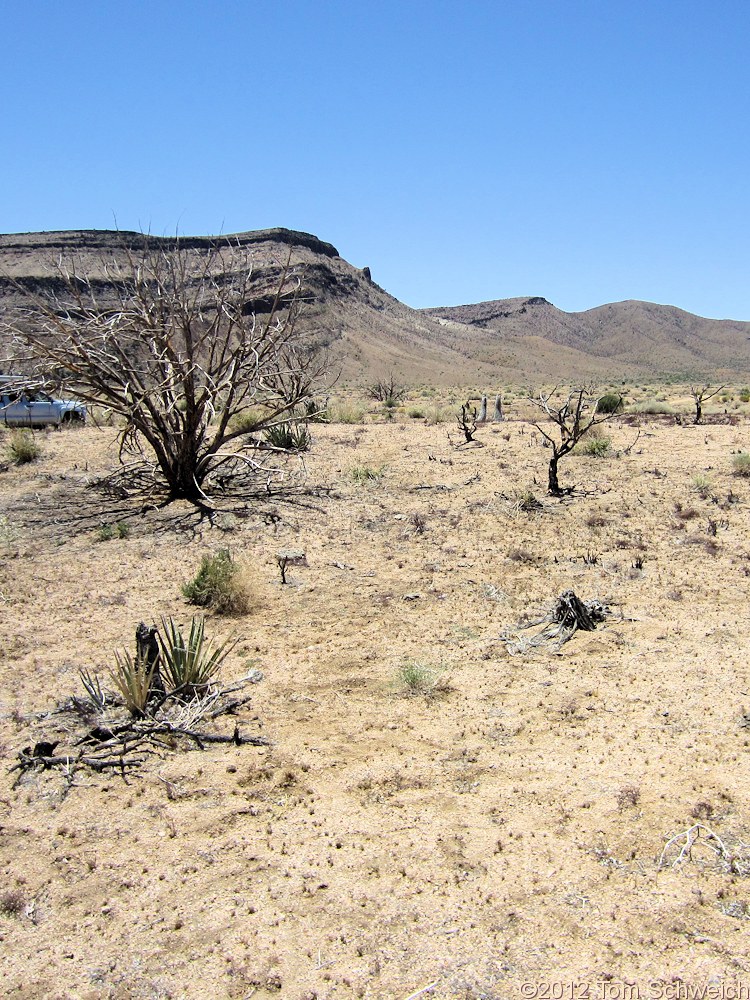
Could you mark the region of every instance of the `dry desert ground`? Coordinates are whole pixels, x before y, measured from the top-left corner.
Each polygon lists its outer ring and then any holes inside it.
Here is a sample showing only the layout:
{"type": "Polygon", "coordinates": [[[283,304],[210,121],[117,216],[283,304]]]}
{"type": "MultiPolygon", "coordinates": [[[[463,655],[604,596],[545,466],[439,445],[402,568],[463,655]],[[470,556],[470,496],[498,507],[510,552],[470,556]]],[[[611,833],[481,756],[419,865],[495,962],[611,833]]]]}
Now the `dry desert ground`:
{"type": "Polygon", "coordinates": [[[750,706],[747,642],[750,583],[750,481],[733,472],[733,455],[750,446],[748,419],[694,426],[655,416],[606,424],[613,450],[603,457],[570,456],[561,463],[561,481],[578,489],[562,501],[545,497],[547,452],[533,426],[511,410],[507,422],[481,428],[478,447],[456,448],[447,438],[448,425],[410,418],[316,425],[304,465],[305,483],[332,491],[299,504],[263,502],[250,516],[199,523],[186,510],[112,512],[86,483],[116,466],[115,431],[109,427],[40,433],[41,458],[0,472],[0,947],[3,957],[2,995],[15,998],[290,998],[447,998],[676,997],[689,988],[750,988],[750,784],[745,706],[750,706]],[[206,725],[266,737],[267,746],[166,744],[126,773],[57,767],[14,770],[20,751],[46,739],[71,747],[82,721],[59,707],[82,690],[80,669],[96,673],[107,688],[115,650],[131,647],[135,625],[169,615],[185,623],[196,613],[180,592],[205,555],[225,547],[238,562],[252,605],[240,618],[207,614],[207,633],[239,641],[222,667],[222,684],[262,671],[237,714],[206,725]],[[608,621],[566,643],[512,646],[519,624],[544,615],[564,590],[609,605],[608,621]],[[276,555],[285,549],[306,553],[282,584],[276,555]],[[128,529],[107,539],[100,525],[122,518],[128,529]]]}

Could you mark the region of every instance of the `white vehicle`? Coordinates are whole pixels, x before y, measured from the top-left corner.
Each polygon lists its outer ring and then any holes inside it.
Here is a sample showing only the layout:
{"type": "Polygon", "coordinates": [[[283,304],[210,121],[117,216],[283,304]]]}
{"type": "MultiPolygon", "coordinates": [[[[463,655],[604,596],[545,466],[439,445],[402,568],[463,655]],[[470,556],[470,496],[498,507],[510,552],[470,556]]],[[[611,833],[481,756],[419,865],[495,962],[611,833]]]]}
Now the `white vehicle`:
{"type": "Polygon", "coordinates": [[[41,427],[49,425],[59,426],[84,423],[87,415],[86,407],[78,401],[53,399],[46,391],[34,388],[23,377],[1,375],[0,380],[0,423],[17,427],[41,427]]]}

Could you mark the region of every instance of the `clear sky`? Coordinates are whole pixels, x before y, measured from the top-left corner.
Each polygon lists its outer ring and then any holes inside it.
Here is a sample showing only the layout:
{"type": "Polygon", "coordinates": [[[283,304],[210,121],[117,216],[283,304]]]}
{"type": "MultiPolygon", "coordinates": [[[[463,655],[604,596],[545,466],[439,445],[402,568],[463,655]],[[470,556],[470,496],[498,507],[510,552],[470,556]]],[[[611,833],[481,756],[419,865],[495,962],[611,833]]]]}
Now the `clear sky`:
{"type": "Polygon", "coordinates": [[[745,0],[369,0],[5,0],[0,9],[2,144],[0,148],[0,232],[94,228],[147,229],[155,234],[216,234],[279,226],[315,233],[357,266],[370,265],[374,280],[411,306],[446,305],[521,295],[543,295],[566,311],[631,298],[674,304],[702,315],[750,320],[750,4],[745,0]]]}

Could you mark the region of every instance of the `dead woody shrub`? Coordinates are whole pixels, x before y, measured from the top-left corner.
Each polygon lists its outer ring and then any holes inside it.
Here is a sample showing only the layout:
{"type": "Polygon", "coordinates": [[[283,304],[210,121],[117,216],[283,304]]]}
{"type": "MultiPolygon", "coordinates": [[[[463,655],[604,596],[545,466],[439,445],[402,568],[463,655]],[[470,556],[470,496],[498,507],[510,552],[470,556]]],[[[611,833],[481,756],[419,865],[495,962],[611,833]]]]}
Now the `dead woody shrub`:
{"type": "Polygon", "coordinates": [[[549,461],[548,482],[548,492],[554,496],[561,496],[572,491],[572,488],[562,488],[559,483],[558,474],[558,464],[561,458],[570,453],[581,439],[591,428],[612,418],[614,413],[597,413],[598,398],[594,386],[582,386],[561,394],[557,388],[548,393],[540,392],[536,395],[529,395],[528,399],[544,413],[550,423],[534,423],[534,427],[539,431],[552,450],[552,456],[549,461]]]}
{"type": "Polygon", "coordinates": [[[252,283],[252,250],[240,241],[215,240],[205,252],[197,252],[176,239],[157,239],[140,234],[121,234],[121,243],[84,272],[73,257],[59,259],[54,278],[33,292],[19,285],[29,303],[26,315],[11,326],[19,358],[39,372],[55,371],[75,385],[77,397],[121,417],[120,455],[133,454],[137,460],[122,479],[125,488],[162,486],[165,502],[183,498],[203,508],[215,508],[217,494],[231,489],[251,492],[261,479],[267,482],[279,473],[269,463],[268,432],[285,424],[311,401],[325,367],[298,330],[300,276],[289,262],[275,270],[274,289],[260,319],[253,311],[258,287],[252,283]]]}

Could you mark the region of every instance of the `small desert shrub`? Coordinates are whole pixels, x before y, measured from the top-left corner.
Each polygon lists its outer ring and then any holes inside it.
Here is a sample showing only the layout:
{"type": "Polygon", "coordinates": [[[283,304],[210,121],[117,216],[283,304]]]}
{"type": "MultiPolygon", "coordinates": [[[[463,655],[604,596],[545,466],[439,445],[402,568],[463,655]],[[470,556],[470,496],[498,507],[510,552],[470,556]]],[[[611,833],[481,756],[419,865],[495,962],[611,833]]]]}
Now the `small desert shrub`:
{"type": "Polygon", "coordinates": [[[315,423],[324,423],[328,422],[329,418],[328,410],[326,402],[322,402],[313,398],[306,401],[304,405],[304,418],[309,421],[315,423]]]}
{"type": "Polygon", "coordinates": [[[515,496],[514,507],[520,512],[531,513],[542,509],[543,505],[536,497],[531,489],[525,489],[517,492],[515,496]]]}
{"type": "Polygon", "coordinates": [[[365,465],[353,467],[350,472],[350,476],[355,483],[363,484],[377,482],[382,478],[384,471],[383,467],[379,468],[375,468],[365,465]]]}
{"type": "Polygon", "coordinates": [[[266,417],[262,411],[255,409],[247,409],[236,415],[232,421],[232,429],[248,433],[256,429],[266,417]]]}
{"type": "Polygon", "coordinates": [[[117,522],[114,524],[102,524],[97,530],[95,534],[95,540],[98,542],[103,542],[111,540],[115,538],[124,539],[128,538],[130,534],[130,526],[124,522],[117,522]]]}
{"type": "Polygon", "coordinates": [[[453,411],[436,404],[429,409],[427,417],[428,421],[432,424],[437,424],[444,423],[454,418],[453,411]]]}
{"type": "Polygon", "coordinates": [[[637,806],[640,800],[640,789],[634,785],[625,785],[617,792],[616,797],[619,810],[621,811],[629,807],[633,807],[637,806]]]}
{"type": "Polygon", "coordinates": [[[19,917],[23,912],[26,904],[26,900],[23,892],[19,889],[13,889],[4,891],[0,896],[0,913],[6,916],[19,917]]]}
{"type": "Polygon", "coordinates": [[[410,516],[410,526],[414,534],[423,535],[427,530],[427,523],[425,517],[417,511],[410,516]]]}
{"type": "Polygon", "coordinates": [[[698,517],[699,513],[695,508],[691,507],[684,508],[681,502],[677,501],[675,504],[675,517],[682,521],[688,521],[698,517]]]}
{"type": "Polygon", "coordinates": [[[247,614],[249,607],[249,597],[241,581],[239,568],[232,558],[228,549],[220,549],[216,554],[203,556],[199,570],[194,579],[183,585],[182,592],[189,602],[198,606],[210,608],[218,614],[235,615],[247,614]]]}
{"type": "Polygon", "coordinates": [[[586,520],[586,525],[592,528],[601,528],[607,526],[609,523],[609,519],[601,514],[591,514],[586,520]]]}
{"type": "Polygon", "coordinates": [[[408,416],[413,419],[419,419],[424,418],[426,414],[424,409],[420,407],[413,407],[408,410],[408,416]]]}
{"type": "Polygon", "coordinates": [[[611,442],[609,438],[597,435],[593,436],[589,435],[576,448],[577,453],[584,456],[599,458],[604,457],[610,453],[611,446],[611,442]]]}
{"type": "Polygon", "coordinates": [[[443,678],[444,672],[443,668],[436,668],[414,661],[408,661],[399,667],[396,673],[396,685],[401,692],[408,695],[432,695],[445,686],[443,678]]]}
{"type": "Polygon", "coordinates": [[[536,561],[535,556],[527,550],[522,548],[514,548],[509,551],[508,556],[511,560],[521,563],[531,564],[536,561]]]}
{"type": "Polygon", "coordinates": [[[714,815],[715,810],[712,804],[707,801],[698,801],[693,807],[690,814],[692,818],[699,820],[710,820],[714,815]]]}
{"type": "Polygon", "coordinates": [[[264,433],[265,440],[271,447],[297,453],[308,451],[312,443],[309,431],[306,425],[287,422],[267,429],[264,433]]]}
{"type": "Polygon", "coordinates": [[[396,381],[395,377],[392,374],[387,380],[383,379],[379,380],[369,387],[367,391],[369,398],[382,402],[387,406],[395,407],[399,401],[405,397],[407,392],[407,386],[396,381]]]}
{"type": "Polygon", "coordinates": [[[188,693],[196,694],[204,690],[218,672],[224,660],[234,646],[235,641],[227,641],[214,648],[212,642],[205,639],[205,624],[203,619],[192,618],[189,635],[185,637],[173,618],[162,618],[162,629],[159,634],[160,656],[164,679],[173,690],[178,689],[188,693]]]}
{"type": "Polygon", "coordinates": [[[699,474],[694,476],[692,482],[692,489],[701,496],[702,499],[707,499],[711,494],[713,486],[711,480],[703,475],[699,474]]]}
{"type": "Polygon", "coordinates": [[[624,400],[621,394],[615,393],[606,393],[597,401],[596,412],[602,414],[615,414],[621,412],[624,406],[624,400]]]}
{"type": "Polygon", "coordinates": [[[365,422],[365,407],[361,404],[357,404],[349,402],[339,402],[329,406],[328,413],[330,422],[334,423],[349,424],[360,424],[365,422]]]}
{"type": "Polygon", "coordinates": [[[675,412],[674,408],[664,401],[659,400],[652,398],[647,398],[635,404],[631,407],[631,412],[650,415],[658,415],[662,414],[673,415],[675,412]]]}
{"type": "Polygon", "coordinates": [[[750,387],[743,387],[739,393],[739,398],[741,402],[746,403],[750,402],[750,387]]]}
{"type": "Polygon", "coordinates": [[[34,437],[32,431],[23,429],[13,431],[8,445],[11,459],[18,465],[26,464],[34,461],[40,457],[41,453],[41,447],[34,437]]]}
{"type": "Polygon", "coordinates": [[[750,453],[741,452],[733,457],[732,463],[734,474],[743,477],[750,477],[750,453]]]}

